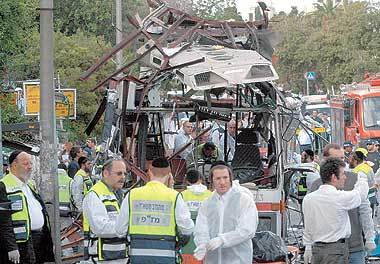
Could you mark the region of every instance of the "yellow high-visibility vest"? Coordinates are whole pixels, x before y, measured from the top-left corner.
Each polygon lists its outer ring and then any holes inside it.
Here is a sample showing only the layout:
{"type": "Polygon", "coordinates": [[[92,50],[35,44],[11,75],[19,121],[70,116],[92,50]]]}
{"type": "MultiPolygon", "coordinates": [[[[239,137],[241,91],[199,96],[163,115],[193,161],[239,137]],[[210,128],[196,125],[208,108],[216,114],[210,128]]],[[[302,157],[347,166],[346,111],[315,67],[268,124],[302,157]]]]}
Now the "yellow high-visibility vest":
{"type": "Polygon", "coordinates": [[[58,170],[58,174],[59,194],[59,199],[60,209],[63,210],[70,210],[70,205],[72,201],[71,190],[71,186],[73,179],[69,177],[65,171],[63,170],[58,170]]]}
{"type": "Polygon", "coordinates": [[[188,189],[183,191],[182,190],[182,195],[185,202],[186,202],[191,213],[191,217],[194,221],[196,219],[198,212],[199,209],[203,201],[205,200],[212,195],[212,192],[208,190],[204,190],[206,191],[202,193],[195,193],[188,189]]]}
{"type": "Polygon", "coordinates": [[[175,206],[177,199],[180,194],[176,191],[167,187],[163,184],[158,182],[153,181],[148,183],[143,187],[132,189],[129,195],[129,227],[128,232],[131,239],[130,252],[130,258],[131,264],[165,263],[172,264],[176,264],[176,249],[175,251],[176,237],[175,206]]]}
{"type": "Polygon", "coordinates": [[[175,231],[176,227],[175,220],[175,205],[177,197],[180,194],[176,191],[167,187],[163,184],[158,182],[148,182],[145,186],[138,188],[132,189],[129,196],[130,211],[129,234],[167,235],[172,236],[176,235],[175,231]]]}
{"type": "Polygon", "coordinates": [[[93,186],[93,183],[91,179],[84,170],[81,169],[77,171],[76,175],[84,177],[83,178],[83,194],[86,195],[90,190],[93,186]]]}
{"type": "MultiPolygon", "coordinates": [[[[85,260],[88,260],[90,256],[99,258],[97,260],[113,260],[126,258],[127,252],[126,238],[120,238],[116,237],[112,238],[98,238],[95,234],[91,232],[91,228],[89,224],[88,218],[84,212],[83,216],[84,244],[84,250],[85,260]],[[95,243],[97,243],[97,254],[90,254],[89,247],[95,243]]],[[[90,192],[95,192],[96,194],[102,202],[106,209],[108,214],[119,214],[120,210],[119,203],[114,193],[101,181],[100,181],[91,188],[90,192]]]]}
{"type": "MultiPolygon", "coordinates": [[[[7,197],[11,202],[11,208],[12,212],[11,216],[14,235],[15,233],[16,242],[19,243],[28,241],[30,237],[31,227],[30,218],[28,209],[27,204],[27,200],[19,184],[16,180],[14,174],[9,173],[0,180],[0,181],[4,183],[6,189],[7,197]]],[[[29,182],[28,185],[31,189],[35,191],[35,187],[29,182]]]]}

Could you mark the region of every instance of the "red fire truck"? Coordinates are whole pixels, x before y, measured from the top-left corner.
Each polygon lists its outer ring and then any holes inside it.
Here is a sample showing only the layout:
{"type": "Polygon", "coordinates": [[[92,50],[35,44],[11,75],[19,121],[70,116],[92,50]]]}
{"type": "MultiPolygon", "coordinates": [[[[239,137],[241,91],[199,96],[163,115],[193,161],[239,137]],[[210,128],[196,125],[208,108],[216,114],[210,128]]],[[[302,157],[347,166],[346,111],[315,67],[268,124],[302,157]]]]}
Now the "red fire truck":
{"type": "Polygon", "coordinates": [[[332,142],[340,143],[341,144],[343,140],[349,140],[356,144],[362,142],[367,139],[380,139],[380,73],[366,78],[363,82],[356,84],[344,85],[342,94],[338,96],[334,96],[330,99],[331,115],[330,119],[332,135],[332,142]]]}

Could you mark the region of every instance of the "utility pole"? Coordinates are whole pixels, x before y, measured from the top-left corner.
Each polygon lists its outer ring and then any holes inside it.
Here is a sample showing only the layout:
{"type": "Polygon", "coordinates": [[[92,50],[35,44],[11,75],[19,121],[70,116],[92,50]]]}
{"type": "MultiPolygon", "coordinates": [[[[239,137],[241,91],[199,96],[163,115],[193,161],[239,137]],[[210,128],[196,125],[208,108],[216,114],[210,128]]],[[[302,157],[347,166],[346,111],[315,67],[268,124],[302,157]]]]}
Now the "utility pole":
{"type": "Polygon", "coordinates": [[[3,163],[2,146],[2,126],[1,111],[1,107],[0,109],[0,180],[3,176],[3,163]]]}
{"type": "MultiPolygon", "coordinates": [[[[115,13],[116,19],[115,17],[116,23],[116,45],[122,41],[123,39],[122,15],[122,0],[115,0],[115,13]]],[[[122,110],[123,100],[124,100],[123,95],[123,82],[119,82],[117,86],[118,96],[119,101],[118,104],[118,108],[122,110]]],[[[116,55],[116,68],[118,69],[122,67],[123,65],[123,52],[121,49],[116,55]]],[[[119,77],[122,77],[122,74],[120,74],[119,77]]]]}
{"type": "Polygon", "coordinates": [[[55,98],[54,75],[53,52],[53,0],[40,0],[40,81],[41,92],[40,103],[40,131],[41,137],[40,162],[41,185],[40,190],[41,195],[46,205],[49,216],[51,220],[52,236],[54,244],[55,256],[55,263],[62,263],[61,258],[60,224],[59,207],[58,187],[57,166],[56,128],[55,115],[55,98]]]}

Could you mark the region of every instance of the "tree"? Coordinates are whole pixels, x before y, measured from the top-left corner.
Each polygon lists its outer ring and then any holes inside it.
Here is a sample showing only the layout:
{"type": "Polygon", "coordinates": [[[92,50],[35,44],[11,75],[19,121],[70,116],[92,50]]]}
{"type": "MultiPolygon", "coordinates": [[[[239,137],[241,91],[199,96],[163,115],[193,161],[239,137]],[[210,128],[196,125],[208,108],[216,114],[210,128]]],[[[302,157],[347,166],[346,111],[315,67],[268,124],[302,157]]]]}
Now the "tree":
{"type": "MultiPolygon", "coordinates": [[[[103,1],[105,0],[94,0],[90,1],[86,0],[78,0],[74,1],[70,0],[55,1],[55,6],[56,12],[54,13],[55,29],[69,36],[75,34],[79,31],[88,34],[94,34],[97,36],[101,36],[108,42],[115,44],[115,0],[103,1]]],[[[140,0],[128,0],[123,2],[123,16],[124,26],[122,30],[127,34],[134,28],[127,22],[127,14],[134,16],[136,12],[143,16],[145,16],[148,12],[146,1],[140,0]]]]}
{"type": "Polygon", "coordinates": [[[299,14],[299,12],[297,6],[291,6],[291,10],[289,14],[289,16],[298,16],[299,14]]]}
{"type": "Polygon", "coordinates": [[[0,3],[0,77],[5,76],[7,79],[9,71],[6,67],[6,65],[9,61],[9,57],[15,54],[21,53],[29,40],[29,32],[38,27],[38,9],[37,11],[38,4],[38,0],[2,0],[0,3]]]}
{"type": "Polygon", "coordinates": [[[379,61],[380,53],[380,11],[368,8],[367,4],[362,2],[354,2],[342,7],[336,8],[334,16],[329,17],[329,27],[327,31],[322,22],[323,13],[302,14],[295,16],[278,16],[273,19],[281,22],[276,24],[273,29],[282,33],[283,38],[275,52],[279,59],[277,70],[280,76],[280,83],[286,88],[301,92],[305,85],[305,80],[303,76],[306,71],[317,71],[317,84],[327,91],[332,85],[336,87],[343,83],[349,83],[362,81],[364,72],[380,72],[380,67],[375,61],[379,61]]]}
{"type": "Polygon", "coordinates": [[[331,17],[335,14],[335,10],[336,10],[339,4],[339,3],[334,4],[334,1],[332,0],[318,0],[318,2],[313,4],[316,9],[315,13],[316,12],[322,14],[327,17],[331,17]]]}
{"type": "Polygon", "coordinates": [[[316,9],[315,13],[320,16],[322,16],[323,29],[326,31],[330,30],[329,29],[329,20],[334,16],[336,12],[335,12],[339,4],[339,3],[334,4],[334,1],[332,0],[318,0],[318,2],[313,4],[316,9]]]}
{"type": "Polygon", "coordinates": [[[234,20],[241,21],[242,19],[241,15],[238,13],[235,0],[198,0],[194,7],[194,13],[198,16],[205,19],[211,19],[230,20],[234,20]]]}
{"type": "MultiPolygon", "coordinates": [[[[85,71],[104,53],[106,49],[110,49],[111,45],[105,41],[102,37],[90,36],[78,31],[75,35],[67,36],[59,32],[55,32],[55,74],[60,74],[61,88],[77,88],[77,120],[72,122],[72,128],[76,131],[72,131],[72,135],[80,138],[84,138],[84,129],[82,130],[90,120],[94,114],[99,104],[101,96],[98,92],[90,92],[92,87],[115,69],[115,65],[111,62],[108,63],[101,68],[87,81],[83,82],[79,80],[80,75],[85,71]]],[[[30,43],[23,54],[14,55],[11,59],[12,63],[11,68],[18,80],[35,79],[39,79],[39,45],[37,45],[39,37],[39,33],[35,31],[30,34],[30,43]]],[[[124,52],[125,57],[131,56],[129,52],[124,52]]]]}

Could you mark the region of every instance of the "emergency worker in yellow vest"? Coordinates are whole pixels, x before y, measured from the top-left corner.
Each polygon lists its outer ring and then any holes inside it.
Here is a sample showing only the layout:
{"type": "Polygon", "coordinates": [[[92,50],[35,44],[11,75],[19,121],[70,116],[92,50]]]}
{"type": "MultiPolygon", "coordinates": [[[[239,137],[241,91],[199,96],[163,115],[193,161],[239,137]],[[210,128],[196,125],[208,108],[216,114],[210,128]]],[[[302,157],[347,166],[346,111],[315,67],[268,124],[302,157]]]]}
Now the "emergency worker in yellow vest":
{"type": "MultiPolygon", "coordinates": [[[[212,195],[212,192],[208,190],[206,186],[202,184],[202,177],[199,171],[195,170],[189,170],[186,174],[186,180],[189,185],[182,193],[183,198],[189,208],[191,215],[191,219],[195,222],[196,218],[198,214],[198,211],[203,201],[212,195]]],[[[182,249],[183,254],[193,254],[196,247],[192,237],[188,244],[182,249]]]]}
{"type": "Polygon", "coordinates": [[[191,235],[194,225],[191,219],[189,210],[180,193],[164,185],[169,181],[171,174],[169,163],[166,158],[157,158],[152,163],[152,167],[150,173],[150,180],[145,186],[133,189],[126,196],[122,204],[121,211],[116,224],[116,232],[120,235],[124,235],[128,234],[130,238],[130,248],[129,255],[131,264],[175,264],[177,258],[175,246],[176,246],[176,241],[180,235],[191,235]]]}
{"type": "Polygon", "coordinates": [[[362,148],[358,148],[353,152],[352,153],[349,159],[349,165],[350,169],[354,169],[351,171],[359,175],[362,174],[366,176],[368,180],[369,189],[368,198],[369,199],[373,215],[375,208],[378,204],[377,197],[376,198],[377,191],[377,187],[375,183],[374,174],[374,173],[371,167],[366,161],[366,157],[368,153],[367,149],[362,148]]]}
{"type": "Polygon", "coordinates": [[[31,156],[25,152],[16,150],[10,154],[9,158],[10,172],[0,180],[0,202],[10,202],[8,215],[2,214],[0,229],[1,242],[0,247],[0,264],[9,263],[35,263],[54,262],[54,257],[52,239],[50,233],[50,226],[46,208],[44,203],[31,182],[30,178],[33,166],[31,156]]]}
{"type": "Polygon", "coordinates": [[[202,184],[202,178],[199,171],[195,170],[189,170],[186,174],[186,179],[189,185],[186,190],[185,189],[182,193],[183,198],[187,205],[190,211],[192,220],[196,221],[197,214],[201,204],[202,204],[202,201],[206,200],[210,195],[211,197],[212,192],[208,190],[206,186],[202,184]]]}
{"type": "Polygon", "coordinates": [[[63,216],[67,216],[71,213],[73,204],[72,193],[72,187],[73,179],[69,177],[66,171],[67,167],[64,163],[60,163],[58,166],[58,174],[59,196],[59,205],[60,215],[63,216]]]}
{"type": "Polygon", "coordinates": [[[118,237],[115,230],[116,226],[116,219],[120,212],[120,204],[122,200],[122,195],[121,190],[124,184],[127,173],[124,160],[120,159],[113,159],[105,162],[102,171],[102,179],[92,187],[83,200],[83,213],[84,247],[84,256],[85,260],[91,260],[96,263],[127,263],[127,242],[126,237],[118,237]]]}
{"type": "Polygon", "coordinates": [[[75,211],[79,212],[83,212],[82,205],[83,199],[84,197],[89,191],[92,188],[93,184],[92,180],[90,176],[91,168],[91,163],[88,159],[87,157],[81,157],[78,159],[78,163],[80,167],[80,168],[75,175],[74,178],[72,186],[72,191],[73,203],[75,211]]]}

